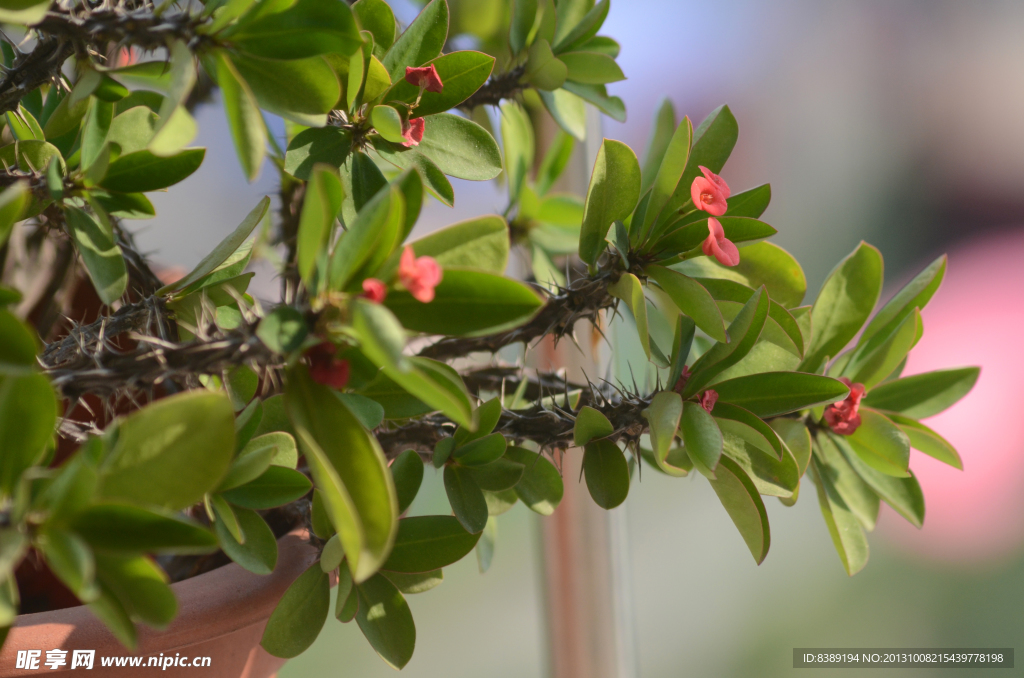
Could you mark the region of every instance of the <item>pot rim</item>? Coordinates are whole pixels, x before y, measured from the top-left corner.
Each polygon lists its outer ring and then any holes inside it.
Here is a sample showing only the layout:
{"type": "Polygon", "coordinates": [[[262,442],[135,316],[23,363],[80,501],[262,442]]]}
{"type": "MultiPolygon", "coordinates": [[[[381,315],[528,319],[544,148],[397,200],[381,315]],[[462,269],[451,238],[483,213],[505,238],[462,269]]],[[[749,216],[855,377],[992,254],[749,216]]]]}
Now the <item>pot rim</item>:
{"type": "Polygon", "coordinates": [[[18,616],[0,651],[0,667],[13,666],[18,649],[95,649],[97,654],[138,655],[166,654],[214,639],[266,621],[291,583],[318,559],[318,551],[309,541],[309,531],[300,526],[278,539],[278,561],[273,572],[267,575],[257,575],[232,562],[216,569],[172,584],[179,606],[175,619],[163,631],[137,623],[138,641],[135,651],[127,650],[85,605],[18,616]]]}

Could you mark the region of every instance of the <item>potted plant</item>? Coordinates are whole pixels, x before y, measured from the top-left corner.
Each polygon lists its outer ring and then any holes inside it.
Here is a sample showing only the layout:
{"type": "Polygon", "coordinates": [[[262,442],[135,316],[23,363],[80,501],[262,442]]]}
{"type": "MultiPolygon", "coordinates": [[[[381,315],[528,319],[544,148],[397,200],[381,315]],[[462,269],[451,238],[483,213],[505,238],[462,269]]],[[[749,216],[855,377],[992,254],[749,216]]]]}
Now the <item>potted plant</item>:
{"type": "Polygon", "coordinates": [[[3,43],[0,245],[0,623],[5,638],[0,675],[144,665],[177,671],[210,665],[217,675],[269,675],[312,643],[327,620],[332,595],[340,622],[354,621],[383,660],[400,669],[414,653],[415,625],[404,597],[439,585],[443,569],[475,549],[492,549],[496,517],[519,502],[545,516],[556,509],[564,489],[556,452],[577,448],[593,501],[609,510],[625,501],[638,463],[674,477],[702,474],[714,489],[758,564],[771,545],[763,496],[794,504],[801,490],[815,494],[843,565],[851,575],[862,568],[881,500],[918,526],[925,514],[921,490],[908,467],[910,447],[959,467],[956,450],[919,420],[948,407],[970,390],[979,371],[969,368],[902,377],[906,356],[921,336],[920,310],[938,289],[946,264],[939,258],[879,309],[883,263],[877,250],[863,243],[836,267],[811,305],[799,263],[768,240],[777,231],[760,219],[772,196],[768,184],[734,193],[721,174],[738,136],[737,121],[724,105],[695,127],[664,104],[642,161],[621,141],[603,140],[584,197],[553,190],[585,130],[586,106],[623,120],[626,108],[604,85],[622,79],[616,41],[599,35],[609,2],[516,0],[492,27],[474,29],[478,51],[449,49],[471,8],[434,0],[403,30],[384,0],[211,0],[203,4],[0,1],[0,18],[28,39],[3,43]],[[281,179],[275,212],[267,196],[190,273],[162,281],[135,246],[128,222],[155,215],[146,193],[172,187],[204,162],[191,111],[215,88],[220,92],[242,170],[253,181],[268,158],[281,179]],[[657,385],[584,383],[493,359],[501,349],[568,337],[581,320],[601,329],[615,315],[630,318],[657,385]],[[409,239],[425,200],[454,201],[450,177],[481,181],[500,177],[508,187],[508,209],[409,239]],[[428,464],[442,473],[452,515],[405,517],[428,464]],[[257,300],[246,291],[257,255],[275,262],[282,284],[279,300],[257,300]],[[562,131],[538,149],[535,124],[549,117],[562,131]],[[510,252],[528,261],[529,281],[506,276],[510,252]],[[285,118],[286,140],[269,133],[264,112],[285,118]]]}

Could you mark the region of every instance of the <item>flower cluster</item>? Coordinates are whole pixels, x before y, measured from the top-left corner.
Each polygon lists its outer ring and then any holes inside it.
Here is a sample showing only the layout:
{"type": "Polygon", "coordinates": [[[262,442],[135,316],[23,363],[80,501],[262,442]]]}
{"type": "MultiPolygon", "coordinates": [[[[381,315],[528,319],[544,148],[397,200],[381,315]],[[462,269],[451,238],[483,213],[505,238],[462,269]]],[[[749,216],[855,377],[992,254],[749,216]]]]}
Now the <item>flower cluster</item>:
{"type": "Polygon", "coordinates": [[[846,377],[838,378],[851,389],[847,398],[826,408],[824,415],[825,420],[833,432],[843,435],[852,435],[861,424],[861,418],[858,412],[860,402],[865,393],[865,387],[859,383],[853,383],[846,377]]]}
{"type": "Polygon", "coordinates": [[[424,303],[429,303],[435,298],[435,287],[442,281],[442,269],[432,257],[426,256],[416,257],[412,247],[406,247],[400,259],[398,273],[401,284],[416,299],[424,303]]]}
{"type": "Polygon", "coordinates": [[[711,215],[708,220],[709,234],[702,247],[704,255],[713,256],[723,265],[732,267],[739,264],[740,258],[739,252],[735,244],[725,237],[724,229],[721,224],[715,217],[725,215],[727,208],[727,201],[731,193],[728,184],[719,176],[703,166],[698,166],[704,176],[695,178],[691,186],[691,197],[695,207],[711,215]]]}

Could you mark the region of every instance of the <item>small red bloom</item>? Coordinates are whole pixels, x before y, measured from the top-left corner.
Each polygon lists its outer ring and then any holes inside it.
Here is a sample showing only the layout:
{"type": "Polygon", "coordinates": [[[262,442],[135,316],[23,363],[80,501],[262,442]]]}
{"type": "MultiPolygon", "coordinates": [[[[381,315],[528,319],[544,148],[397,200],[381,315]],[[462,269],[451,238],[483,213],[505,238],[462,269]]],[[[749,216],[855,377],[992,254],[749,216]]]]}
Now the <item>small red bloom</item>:
{"type": "Polygon", "coordinates": [[[406,67],[405,80],[412,85],[423,88],[427,91],[436,93],[440,93],[443,89],[443,84],[435,66],[432,64],[425,67],[406,67]]]}
{"type": "Polygon", "coordinates": [[[691,185],[691,197],[694,205],[697,209],[705,211],[714,216],[720,216],[726,213],[727,201],[731,193],[727,184],[722,178],[705,167],[699,166],[704,176],[695,178],[691,185]]]}
{"type": "Polygon", "coordinates": [[[407,246],[403,252],[399,265],[399,280],[415,299],[427,304],[434,299],[435,294],[434,289],[442,280],[442,269],[432,257],[424,256],[416,258],[412,248],[407,246]]]}
{"type": "Polygon", "coordinates": [[[403,126],[402,136],[407,140],[401,144],[406,148],[417,146],[422,140],[424,134],[425,124],[423,118],[413,118],[403,126]]]}
{"type": "Polygon", "coordinates": [[[350,369],[348,361],[336,357],[336,346],[330,342],[325,341],[307,350],[306,355],[310,362],[310,377],[318,383],[337,389],[343,388],[349,379],[350,369]]]}
{"type": "Polygon", "coordinates": [[[700,396],[699,403],[708,413],[712,412],[718,399],[718,393],[712,389],[708,389],[700,396]]]}
{"type": "Polygon", "coordinates": [[[681,393],[685,387],[689,379],[692,375],[689,369],[689,367],[684,365],[683,369],[673,389],[676,393],[681,393]]]}
{"type": "Polygon", "coordinates": [[[705,240],[702,247],[704,254],[715,257],[723,266],[736,266],[741,261],[737,246],[725,237],[724,229],[718,220],[710,216],[708,220],[709,228],[709,235],[705,240]]]}
{"type": "Polygon", "coordinates": [[[387,292],[385,284],[380,280],[373,278],[368,278],[362,281],[363,297],[374,303],[381,303],[385,300],[387,292]]]}
{"type": "Polygon", "coordinates": [[[833,404],[826,408],[824,415],[825,420],[833,432],[843,435],[850,435],[854,433],[861,423],[861,418],[858,412],[860,402],[865,393],[865,387],[859,383],[853,383],[847,378],[841,376],[840,380],[850,388],[850,393],[846,399],[838,403],[833,404]]]}

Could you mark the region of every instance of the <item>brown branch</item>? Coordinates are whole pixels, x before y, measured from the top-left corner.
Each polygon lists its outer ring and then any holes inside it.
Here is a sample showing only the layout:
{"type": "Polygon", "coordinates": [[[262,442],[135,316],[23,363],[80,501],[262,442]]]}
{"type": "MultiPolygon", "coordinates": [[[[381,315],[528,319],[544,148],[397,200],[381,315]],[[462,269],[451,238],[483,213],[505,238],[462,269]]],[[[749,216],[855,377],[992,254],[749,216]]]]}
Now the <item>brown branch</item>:
{"type": "Polygon", "coordinates": [[[532,320],[513,330],[480,337],[446,337],[421,350],[420,356],[443,360],[466,356],[475,352],[495,353],[505,346],[520,342],[528,343],[549,334],[557,338],[571,334],[577,320],[584,319],[595,322],[601,311],[613,307],[617,301],[606,292],[610,280],[608,274],[600,274],[595,278],[586,278],[570,283],[569,287],[551,296],[532,320]]]}
{"type": "Polygon", "coordinates": [[[498,105],[504,100],[512,99],[529,86],[519,82],[525,71],[525,66],[521,65],[510,70],[493,76],[471,96],[458,106],[461,109],[468,111],[482,105],[498,105]]]}

